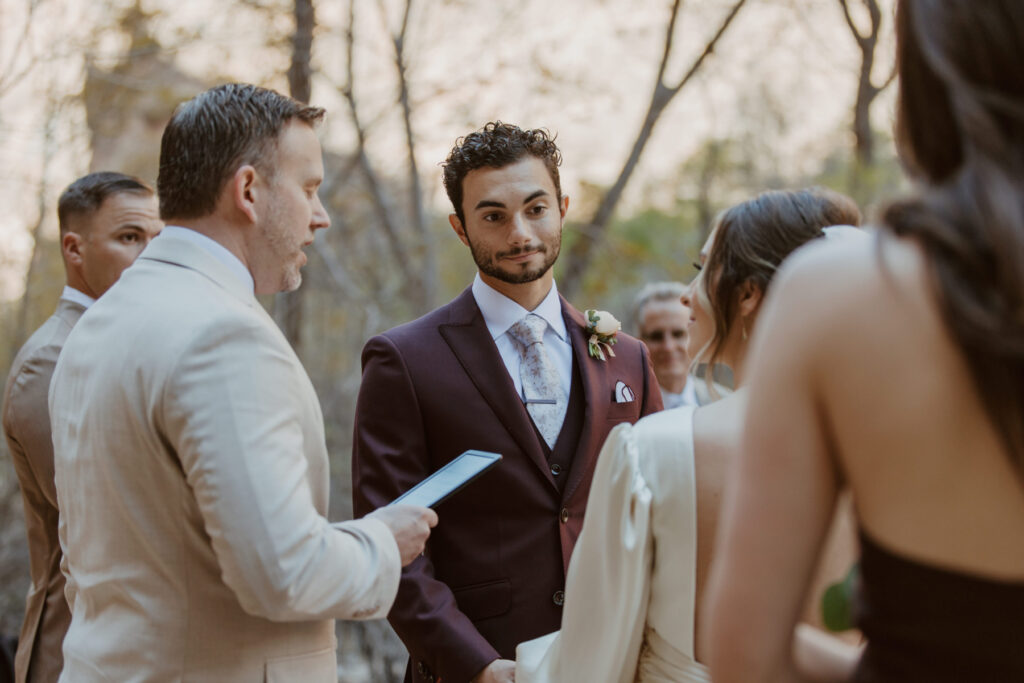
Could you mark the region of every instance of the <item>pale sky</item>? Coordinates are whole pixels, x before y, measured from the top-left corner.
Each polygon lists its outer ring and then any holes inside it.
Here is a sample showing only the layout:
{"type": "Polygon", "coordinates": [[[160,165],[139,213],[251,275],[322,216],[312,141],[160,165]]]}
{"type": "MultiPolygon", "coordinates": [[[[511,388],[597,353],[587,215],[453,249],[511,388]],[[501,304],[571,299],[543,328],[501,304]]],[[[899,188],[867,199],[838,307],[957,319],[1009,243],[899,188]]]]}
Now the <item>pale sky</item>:
{"type": "MultiPolygon", "coordinates": [[[[583,182],[608,186],[618,173],[644,116],[661,52],[669,4],[666,0],[417,0],[408,43],[418,161],[433,210],[446,211],[437,167],[456,138],[493,119],[555,131],[564,156],[563,187],[572,196],[583,182]]],[[[631,183],[623,213],[640,200],[669,202],[679,188],[667,181],[707,137],[764,139],[778,167],[791,177],[812,174],[828,151],[849,142],[844,128],[850,116],[860,56],[836,0],[750,0],[700,75],[667,107],[631,183]]],[[[132,4],[126,0],[0,0],[0,196],[6,209],[0,216],[0,299],[18,297],[30,243],[27,230],[36,220],[40,177],[47,176],[47,230],[56,233],[55,200],[62,188],[89,169],[89,152],[83,111],[73,97],[80,92],[86,47],[95,59],[108,62],[124,49],[124,39],[109,28],[111,8],[132,4]],[[65,100],[47,138],[49,92],[65,100]],[[9,88],[5,79],[31,65],[27,77],[9,88]],[[26,30],[23,9],[32,1],[39,6],[26,30]]],[[[266,47],[268,20],[280,36],[291,30],[288,10],[262,12],[204,0],[146,0],[146,11],[164,11],[156,23],[161,42],[173,46],[180,67],[204,79],[213,75],[285,89],[286,51],[266,47]],[[183,41],[182,36],[197,32],[200,39],[183,41]]],[[[375,2],[355,0],[357,12],[356,90],[364,120],[375,122],[369,146],[376,159],[396,158],[398,163],[380,171],[402,173],[405,149],[393,101],[396,90],[384,22],[397,29],[400,2],[389,0],[386,20],[375,2]]],[[[344,79],[343,27],[349,4],[342,0],[318,0],[313,103],[329,108],[324,145],[341,153],[352,148],[352,132],[338,88],[344,79]]],[[[678,78],[722,18],[730,0],[685,1],[675,36],[676,54],[669,68],[670,81],[678,78]]],[[[891,90],[876,108],[876,127],[886,128],[891,117],[891,90]]],[[[879,54],[878,81],[889,66],[891,48],[879,54]]],[[[886,40],[891,38],[891,18],[886,14],[886,40]]]]}

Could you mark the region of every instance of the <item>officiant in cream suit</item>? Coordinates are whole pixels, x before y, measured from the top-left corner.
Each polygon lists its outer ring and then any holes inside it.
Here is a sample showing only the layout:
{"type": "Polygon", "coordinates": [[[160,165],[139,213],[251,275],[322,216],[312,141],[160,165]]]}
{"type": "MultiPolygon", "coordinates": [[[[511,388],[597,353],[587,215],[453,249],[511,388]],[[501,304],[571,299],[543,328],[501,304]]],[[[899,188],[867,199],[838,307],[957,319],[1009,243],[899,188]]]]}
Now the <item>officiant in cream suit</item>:
{"type": "Polygon", "coordinates": [[[316,195],[323,176],[321,150],[313,128],[324,112],[256,86],[231,84],[209,90],[178,108],[163,135],[158,184],[161,214],[169,225],[71,332],[51,383],[50,397],[61,542],[72,621],[64,643],[63,681],[288,681],[337,682],[334,618],[372,619],[385,616],[395,598],[401,566],[420,554],[436,516],[429,510],[407,506],[379,510],[356,522],[328,523],[328,464],[321,411],[313,386],[288,343],[253,295],[295,289],[301,280],[302,250],[330,220],[316,195]]]}

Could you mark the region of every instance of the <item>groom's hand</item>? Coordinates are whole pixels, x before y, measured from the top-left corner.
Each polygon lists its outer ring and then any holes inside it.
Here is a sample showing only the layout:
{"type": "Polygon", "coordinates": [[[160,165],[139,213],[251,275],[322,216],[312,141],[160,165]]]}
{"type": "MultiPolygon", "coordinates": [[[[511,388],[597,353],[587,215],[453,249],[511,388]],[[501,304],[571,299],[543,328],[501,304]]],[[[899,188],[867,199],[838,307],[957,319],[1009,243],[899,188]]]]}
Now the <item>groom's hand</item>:
{"type": "Polygon", "coordinates": [[[513,683],[515,679],[515,662],[510,660],[499,659],[492,662],[476,676],[472,679],[471,683],[513,683]]]}
{"type": "Polygon", "coordinates": [[[400,552],[402,567],[406,566],[423,553],[426,541],[430,534],[430,529],[438,524],[437,514],[433,510],[424,507],[408,505],[394,505],[380,508],[367,515],[382,522],[389,527],[395,538],[400,552]]]}

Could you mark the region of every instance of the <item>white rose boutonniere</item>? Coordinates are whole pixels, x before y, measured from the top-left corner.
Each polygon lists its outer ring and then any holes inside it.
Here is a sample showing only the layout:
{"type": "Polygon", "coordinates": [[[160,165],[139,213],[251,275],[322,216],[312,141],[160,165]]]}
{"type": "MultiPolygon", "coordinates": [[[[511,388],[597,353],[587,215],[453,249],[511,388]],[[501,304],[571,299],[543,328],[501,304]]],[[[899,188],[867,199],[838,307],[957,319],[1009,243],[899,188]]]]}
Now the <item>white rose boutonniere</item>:
{"type": "Polygon", "coordinates": [[[611,347],[617,342],[616,335],[621,329],[621,323],[611,314],[606,311],[590,309],[585,312],[587,322],[586,333],[588,337],[588,350],[590,355],[602,361],[606,360],[606,353],[611,356],[615,356],[611,347]]]}

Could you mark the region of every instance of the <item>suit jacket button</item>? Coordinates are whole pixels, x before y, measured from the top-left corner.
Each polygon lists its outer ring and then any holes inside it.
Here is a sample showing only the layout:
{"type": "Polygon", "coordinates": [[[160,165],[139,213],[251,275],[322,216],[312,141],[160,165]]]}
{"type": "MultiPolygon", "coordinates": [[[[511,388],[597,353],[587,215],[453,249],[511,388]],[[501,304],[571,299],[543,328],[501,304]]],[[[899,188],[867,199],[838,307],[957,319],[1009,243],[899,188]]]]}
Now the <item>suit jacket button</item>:
{"type": "Polygon", "coordinates": [[[561,473],[562,469],[560,465],[556,463],[551,466],[551,471],[552,475],[557,476],[561,473]]]}
{"type": "Polygon", "coordinates": [[[555,605],[560,607],[564,604],[565,594],[563,590],[557,590],[553,595],[553,601],[555,605]]]}
{"type": "Polygon", "coordinates": [[[560,512],[560,521],[563,523],[567,523],[569,516],[569,512],[567,508],[562,508],[560,512]]]}

